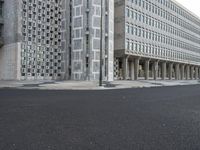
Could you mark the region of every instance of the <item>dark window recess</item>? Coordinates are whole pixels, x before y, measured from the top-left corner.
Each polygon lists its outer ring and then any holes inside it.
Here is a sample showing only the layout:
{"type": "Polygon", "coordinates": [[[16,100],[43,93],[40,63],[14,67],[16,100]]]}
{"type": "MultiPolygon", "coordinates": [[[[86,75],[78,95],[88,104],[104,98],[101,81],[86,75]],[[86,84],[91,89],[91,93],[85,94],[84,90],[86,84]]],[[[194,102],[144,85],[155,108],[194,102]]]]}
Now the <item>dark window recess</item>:
{"type": "Polygon", "coordinates": [[[86,68],[90,67],[89,66],[89,57],[86,57],[86,68]]]}

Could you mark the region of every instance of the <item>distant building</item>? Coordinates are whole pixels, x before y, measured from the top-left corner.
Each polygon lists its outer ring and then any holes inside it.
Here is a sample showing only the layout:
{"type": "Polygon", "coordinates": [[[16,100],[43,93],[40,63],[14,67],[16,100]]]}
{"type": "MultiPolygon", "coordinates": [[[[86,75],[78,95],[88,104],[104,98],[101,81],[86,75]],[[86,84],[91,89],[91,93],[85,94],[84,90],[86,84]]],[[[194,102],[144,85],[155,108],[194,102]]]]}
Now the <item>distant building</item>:
{"type": "Polygon", "coordinates": [[[61,56],[62,52],[61,47],[61,0],[2,0],[0,2],[0,25],[1,41],[3,41],[3,46],[1,43],[0,54],[0,79],[10,80],[11,79],[15,80],[32,79],[60,79],[62,75],[61,68],[61,62],[62,64],[61,56]]]}
{"type": "Polygon", "coordinates": [[[173,0],[115,0],[115,66],[115,70],[114,74],[116,79],[130,79],[137,80],[138,78],[151,79],[149,78],[155,79],[159,78],[164,79],[198,79],[200,74],[199,70],[200,66],[200,19],[189,11],[173,0]]]}

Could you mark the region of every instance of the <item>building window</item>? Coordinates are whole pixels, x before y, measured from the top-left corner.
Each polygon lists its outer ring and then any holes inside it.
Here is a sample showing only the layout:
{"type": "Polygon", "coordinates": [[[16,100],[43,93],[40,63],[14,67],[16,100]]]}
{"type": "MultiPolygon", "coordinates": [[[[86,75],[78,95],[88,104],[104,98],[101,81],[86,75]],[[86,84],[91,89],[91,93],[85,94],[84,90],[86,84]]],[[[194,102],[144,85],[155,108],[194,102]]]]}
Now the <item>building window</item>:
{"type": "Polygon", "coordinates": [[[0,2],[0,17],[4,16],[3,15],[3,2],[0,2]]]}

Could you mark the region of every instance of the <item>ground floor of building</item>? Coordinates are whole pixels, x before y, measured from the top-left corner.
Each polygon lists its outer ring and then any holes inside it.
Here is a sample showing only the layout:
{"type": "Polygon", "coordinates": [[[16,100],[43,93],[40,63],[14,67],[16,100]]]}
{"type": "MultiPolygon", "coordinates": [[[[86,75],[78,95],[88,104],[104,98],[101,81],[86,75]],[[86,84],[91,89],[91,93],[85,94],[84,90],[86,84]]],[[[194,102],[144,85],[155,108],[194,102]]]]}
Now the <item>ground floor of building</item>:
{"type": "MultiPolygon", "coordinates": [[[[142,57],[130,55],[126,55],[121,52],[120,51],[119,55],[115,55],[115,60],[111,59],[111,60],[103,63],[102,72],[103,79],[106,81],[113,81],[113,75],[115,80],[134,80],[143,79],[147,80],[151,79],[158,80],[156,79],[169,80],[187,80],[200,79],[200,66],[189,63],[184,63],[172,61],[168,60],[169,61],[159,59],[142,57]],[[113,64],[114,61],[114,65],[113,64]],[[114,66],[114,70],[113,67],[114,66]]],[[[80,72],[82,78],[65,78],[65,74],[67,74],[69,70],[68,68],[63,69],[61,76],[45,76],[35,75],[31,74],[27,76],[22,76],[22,70],[21,47],[21,43],[15,43],[13,44],[7,45],[0,49],[0,80],[69,80],[67,79],[74,80],[89,80],[91,81],[99,79],[99,69],[100,67],[98,62],[95,68],[95,79],[92,75],[94,74],[92,71],[88,74],[85,72],[80,72]],[[85,78],[89,75],[90,78],[85,78]]]]}
{"type": "Polygon", "coordinates": [[[134,80],[143,79],[147,80],[152,79],[157,80],[155,79],[170,80],[187,80],[200,79],[200,66],[189,64],[178,62],[155,59],[140,57],[126,55],[122,57],[115,57],[114,70],[114,78],[117,80],[134,80]]]}

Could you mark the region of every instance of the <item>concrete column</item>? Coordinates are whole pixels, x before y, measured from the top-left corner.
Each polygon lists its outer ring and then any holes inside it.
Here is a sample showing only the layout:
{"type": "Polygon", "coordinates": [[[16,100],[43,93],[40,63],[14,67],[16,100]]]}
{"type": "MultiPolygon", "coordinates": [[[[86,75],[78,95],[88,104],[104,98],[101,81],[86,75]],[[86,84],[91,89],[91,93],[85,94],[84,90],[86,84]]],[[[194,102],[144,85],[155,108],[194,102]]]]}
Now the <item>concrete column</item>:
{"type": "Polygon", "coordinates": [[[173,67],[173,63],[169,63],[169,80],[172,80],[172,75],[173,67]]]}
{"type": "Polygon", "coordinates": [[[186,80],[189,80],[190,76],[190,66],[188,64],[186,67],[186,80]]]}
{"type": "Polygon", "coordinates": [[[178,80],[179,80],[179,76],[180,72],[179,64],[175,64],[175,79],[178,80]]]}
{"type": "Polygon", "coordinates": [[[184,76],[185,72],[185,65],[182,64],[181,67],[181,80],[184,80],[185,78],[185,74],[184,76]]]}
{"type": "Polygon", "coordinates": [[[198,68],[199,72],[199,80],[200,78],[200,68],[198,68]]]}
{"type": "Polygon", "coordinates": [[[134,69],[135,71],[134,66],[134,59],[132,59],[131,64],[131,70],[130,68],[131,72],[131,80],[134,80],[134,71],[135,73],[134,69]]]}
{"type": "Polygon", "coordinates": [[[154,75],[154,65],[152,63],[151,68],[151,76],[153,79],[154,75]]]}
{"type": "Polygon", "coordinates": [[[158,72],[158,61],[155,61],[154,64],[154,80],[157,80],[158,72]]]}
{"type": "Polygon", "coordinates": [[[190,79],[193,80],[194,78],[194,66],[191,66],[190,70],[191,68],[190,73],[190,79]]]}
{"type": "Polygon", "coordinates": [[[149,61],[151,60],[145,60],[145,80],[148,80],[149,78],[149,61]]]}
{"type": "Polygon", "coordinates": [[[198,71],[198,67],[195,67],[195,79],[198,80],[198,73],[199,75],[198,71]]]}
{"type": "Polygon", "coordinates": [[[166,62],[162,62],[162,80],[165,80],[166,78],[166,62]]]}
{"type": "Polygon", "coordinates": [[[123,67],[122,69],[123,73],[123,78],[124,80],[128,79],[128,56],[124,56],[123,59],[123,65],[122,63],[123,67]]]}
{"type": "Polygon", "coordinates": [[[134,79],[137,80],[138,80],[139,68],[139,58],[135,58],[134,63],[134,79]]]}

